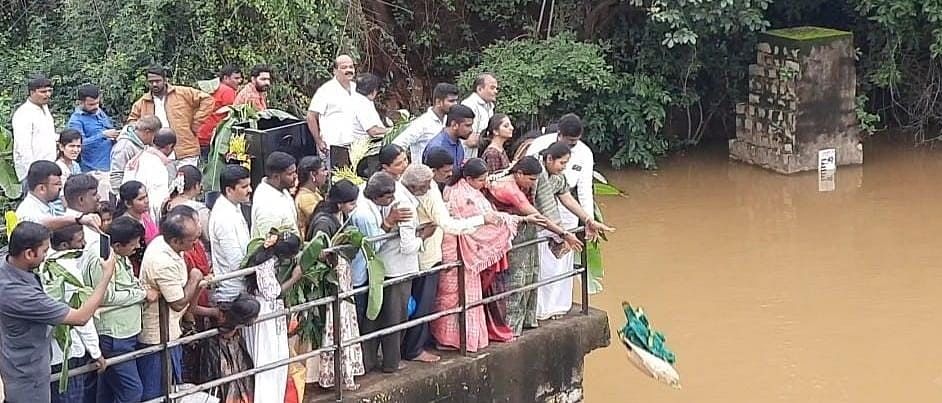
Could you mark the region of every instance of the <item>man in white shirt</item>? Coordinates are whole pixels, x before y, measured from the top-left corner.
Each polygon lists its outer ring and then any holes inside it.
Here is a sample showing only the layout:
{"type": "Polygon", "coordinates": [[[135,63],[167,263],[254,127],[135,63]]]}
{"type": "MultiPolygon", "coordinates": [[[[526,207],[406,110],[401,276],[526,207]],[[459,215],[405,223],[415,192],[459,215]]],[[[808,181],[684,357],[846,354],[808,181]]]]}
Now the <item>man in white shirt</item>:
{"type": "Polygon", "coordinates": [[[494,115],[496,98],[499,90],[497,79],[491,74],[487,73],[482,73],[475,78],[474,83],[474,92],[462,101],[461,104],[471,108],[475,115],[471,137],[463,141],[463,146],[465,150],[465,162],[469,159],[477,157],[478,145],[480,134],[487,128],[490,118],[494,115]]]}
{"type": "MultiPolygon", "coordinates": [[[[98,180],[89,174],[77,174],[69,177],[65,184],[63,194],[67,207],[65,215],[79,218],[90,215],[96,215],[99,205],[98,180]]],[[[82,226],[84,235],[85,253],[99,253],[100,237],[100,231],[94,227],[87,225],[82,226]]]]}
{"type": "Polygon", "coordinates": [[[335,60],[334,73],[334,78],[321,85],[312,97],[306,120],[318,151],[330,162],[331,167],[349,165],[348,147],[353,141],[353,96],[356,92],[354,79],[355,75],[355,66],[352,58],[347,55],[341,55],[335,60]]]}
{"type": "MultiPolygon", "coordinates": [[[[556,142],[562,142],[568,144],[571,150],[570,159],[563,172],[568,186],[581,207],[591,217],[594,211],[593,179],[594,161],[593,153],[581,140],[583,132],[583,125],[579,116],[571,113],[561,117],[558,126],[558,133],[550,133],[534,139],[527,149],[527,155],[536,155],[556,142]]],[[[538,319],[545,319],[546,315],[554,316],[569,310],[572,302],[570,293],[560,292],[560,289],[571,289],[572,283],[568,280],[555,283],[538,289],[537,306],[538,319]]],[[[541,251],[541,281],[545,273],[553,272],[545,269],[553,265],[547,262],[559,262],[557,267],[569,266],[565,270],[571,270],[572,260],[571,254],[561,259],[541,251]]],[[[563,229],[568,230],[578,226],[580,219],[567,208],[559,208],[560,225],[563,229]]],[[[587,223],[587,237],[592,238],[595,230],[592,223],[587,223]]]]}
{"type": "MultiPolygon", "coordinates": [[[[208,229],[211,248],[213,270],[216,275],[223,275],[240,269],[240,264],[246,253],[246,249],[250,239],[248,225],[242,212],[241,205],[250,201],[250,196],[252,192],[251,185],[250,172],[244,167],[237,165],[230,165],[225,167],[220,175],[220,186],[222,193],[215,203],[210,214],[208,229]]],[[[244,289],[244,281],[242,277],[219,282],[213,291],[211,297],[215,303],[234,301],[244,289]]]]}
{"type": "Polygon", "coordinates": [[[69,225],[77,223],[99,229],[101,225],[100,217],[96,214],[89,214],[78,217],[70,215],[65,215],[65,210],[60,210],[53,202],[59,199],[60,190],[62,186],[61,175],[61,170],[55,162],[42,160],[31,163],[26,179],[29,192],[17,208],[15,212],[18,222],[31,221],[42,225],[51,230],[57,230],[69,225]]]}
{"type": "Polygon", "coordinates": [[[261,181],[255,190],[252,202],[251,217],[251,238],[258,238],[265,237],[272,228],[285,228],[299,236],[296,207],[293,199],[288,190],[294,186],[297,180],[297,168],[295,158],[287,153],[277,151],[270,154],[265,161],[265,171],[267,176],[261,181]]]}
{"type": "MultiPolygon", "coordinates": [[[[52,233],[51,244],[53,251],[49,254],[38,272],[46,293],[53,298],[68,303],[78,288],[66,282],[62,288],[50,271],[49,267],[56,264],[78,279],[84,278],[78,262],[83,253],[89,253],[86,249],[84,232],[81,226],[73,224],[52,233]]],[[[70,329],[71,343],[67,353],[70,369],[74,369],[87,363],[85,358],[86,352],[103,370],[106,366],[105,360],[99,347],[99,336],[93,320],[79,326],[74,326],[70,329]]],[[[58,393],[58,380],[51,383],[52,401],[71,402],[80,402],[88,396],[94,396],[86,387],[88,377],[93,375],[83,374],[68,378],[68,390],[63,393],[58,393]]],[[[62,349],[54,339],[51,343],[51,373],[60,373],[65,358],[62,349]]]]}
{"type": "Polygon", "coordinates": [[[356,91],[353,102],[354,104],[353,111],[354,117],[352,130],[355,139],[358,140],[367,137],[379,138],[384,136],[387,130],[376,108],[374,101],[378,94],[381,83],[379,76],[369,73],[359,75],[356,84],[356,91]]]}
{"type": "MultiPolygon", "coordinates": [[[[385,269],[385,279],[369,278],[371,284],[415,273],[419,270],[418,254],[423,242],[416,234],[417,222],[414,212],[419,202],[410,194],[399,200],[395,200],[396,190],[396,180],[392,175],[381,171],[371,177],[364,188],[363,197],[358,203],[353,220],[356,226],[368,236],[379,235],[384,219],[381,210],[395,201],[400,208],[409,208],[413,214],[411,219],[399,222],[397,230],[399,236],[380,243],[377,248],[377,257],[383,262],[385,269]]],[[[365,317],[361,319],[361,332],[371,332],[400,324],[408,319],[408,301],[411,294],[411,282],[407,281],[383,288],[383,302],[376,320],[370,320],[365,317]]],[[[400,369],[402,331],[389,334],[379,339],[373,339],[363,343],[363,353],[364,365],[367,371],[378,368],[387,373],[393,373],[400,369]],[[381,344],[383,354],[382,362],[378,361],[378,350],[381,344]]]]}
{"type": "Polygon", "coordinates": [[[177,143],[177,138],[173,130],[168,128],[161,128],[153,139],[153,145],[147,147],[128,162],[122,183],[126,183],[132,180],[140,181],[146,187],[149,198],[151,217],[157,219],[160,215],[161,206],[170,196],[170,184],[176,175],[176,167],[174,160],[170,157],[177,143]]]}
{"type": "Polygon", "coordinates": [[[12,116],[13,146],[13,158],[14,166],[18,180],[23,181],[26,177],[30,164],[37,160],[55,161],[57,157],[57,144],[58,136],[53,118],[48,106],[53,92],[52,82],[44,76],[39,75],[30,79],[28,83],[29,96],[26,101],[16,109],[12,116]]]}
{"type": "Polygon", "coordinates": [[[408,149],[412,163],[422,163],[422,155],[429,141],[444,129],[445,117],[451,107],[457,103],[459,94],[458,86],[448,83],[438,83],[433,90],[432,104],[427,111],[417,118],[393,140],[393,143],[408,149]]]}
{"type": "MultiPolygon", "coordinates": [[[[593,179],[594,163],[594,154],[581,140],[583,132],[583,123],[578,115],[571,113],[561,117],[558,126],[558,133],[549,133],[534,139],[527,150],[526,154],[534,156],[557,141],[567,143],[571,149],[571,157],[563,173],[566,178],[567,184],[571,189],[583,210],[587,212],[594,211],[593,179]]],[[[566,209],[560,209],[563,229],[570,229],[578,225],[578,219],[566,209]]]]}

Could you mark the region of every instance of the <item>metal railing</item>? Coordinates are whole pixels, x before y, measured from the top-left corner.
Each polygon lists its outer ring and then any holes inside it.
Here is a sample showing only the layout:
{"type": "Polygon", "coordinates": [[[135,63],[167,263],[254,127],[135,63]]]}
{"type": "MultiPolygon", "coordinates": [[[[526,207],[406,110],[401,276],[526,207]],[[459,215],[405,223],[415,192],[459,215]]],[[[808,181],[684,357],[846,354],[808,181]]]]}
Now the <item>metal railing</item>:
{"type": "MultiPolygon", "coordinates": [[[[457,261],[443,264],[411,274],[384,280],[382,284],[383,288],[457,267],[459,301],[455,307],[435,312],[351,339],[344,340],[341,333],[341,303],[351,297],[365,293],[370,289],[368,285],[358,287],[342,292],[338,286],[334,295],[296,305],[259,316],[251,325],[310,310],[328,304],[332,304],[333,344],[315,350],[233,374],[179,391],[174,391],[173,368],[170,349],[218,335],[219,331],[215,328],[169,341],[169,306],[163,298],[159,299],[160,344],[105,359],[108,366],[131,361],[150,354],[161,353],[162,372],[164,376],[163,393],[161,397],[147,401],[147,403],[171,402],[184,396],[207,391],[222,385],[264,372],[306,360],[327,352],[333,352],[335,400],[339,403],[343,398],[343,348],[397,332],[450,315],[458,314],[460,354],[467,355],[467,327],[466,316],[468,310],[520,293],[529,291],[579,275],[581,279],[581,314],[588,314],[588,272],[585,252],[580,253],[580,261],[574,265],[573,270],[530,284],[512,289],[469,303],[466,298],[465,281],[466,272],[462,268],[460,247],[458,251],[457,261]]],[[[205,280],[203,285],[212,285],[225,280],[251,275],[256,271],[250,268],[235,271],[205,280]]],[[[510,250],[536,245],[551,240],[550,236],[539,237],[513,245],[510,250]]],[[[68,377],[96,371],[97,365],[93,363],[68,370],[68,377]]],[[[394,232],[364,239],[372,243],[398,237],[394,232]]],[[[579,234],[579,239],[585,243],[584,226],[570,230],[579,234]]],[[[325,251],[338,251],[352,246],[343,245],[325,249],[325,251]]],[[[60,374],[51,374],[50,381],[56,381],[60,374]]],[[[121,307],[106,307],[98,312],[116,309],[121,307]]]]}

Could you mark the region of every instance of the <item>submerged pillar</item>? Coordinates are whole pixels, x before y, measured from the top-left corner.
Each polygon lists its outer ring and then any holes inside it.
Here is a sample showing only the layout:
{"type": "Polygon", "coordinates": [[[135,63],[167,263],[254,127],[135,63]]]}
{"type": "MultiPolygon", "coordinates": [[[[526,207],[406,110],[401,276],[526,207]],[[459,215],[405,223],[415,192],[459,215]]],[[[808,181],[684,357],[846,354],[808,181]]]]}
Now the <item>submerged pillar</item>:
{"type": "Polygon", "coordinates": [[[757,63],[749,66],[749,89],[747,102],[736,104],[736,138],[729,140],[729,158],[760,166],[785,174],[817,169],[818,150],[835,148],[838,165],[863,164],[863,151],[855,111],[856,85],[853,38],[852,33],[825,28],[809,27],[798,27],[761,32],[757,49],[757,63]]]}

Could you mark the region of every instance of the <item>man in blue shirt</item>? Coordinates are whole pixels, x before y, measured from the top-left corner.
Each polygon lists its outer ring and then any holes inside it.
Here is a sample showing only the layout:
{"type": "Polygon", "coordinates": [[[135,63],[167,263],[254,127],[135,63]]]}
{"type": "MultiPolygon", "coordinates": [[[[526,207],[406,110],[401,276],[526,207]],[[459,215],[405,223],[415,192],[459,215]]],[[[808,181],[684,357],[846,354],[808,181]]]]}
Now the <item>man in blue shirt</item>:
{"type": "Polygon", "coordinates": [[[452,107],[447,114],[447,123],[444,129],[437,135],[429,141],[423,153],[423,161],[425,160],[432,149],[437,147],[446,150],[454,159],[454,172],[460,172],[460,167],[463,165],[465,156],[461,141],[469,138],[472,132],[473,122],[475,114],[469,107],[458,104],[452,107]]]}
{"type": "Polygon", "coordinates": [[[91,84],[85,84],[78,88],[78,100],[79,104],[71,115],[68,123],[68,127],[79,131],[83,137],[83,147],[80,159],[80,165],[83,172],[98,171],[107,173],[110,169],[110,157],[112,145],[120,132],[115,129],[111,120],[100,107],[101,95],[99,88],[91,84]]]}

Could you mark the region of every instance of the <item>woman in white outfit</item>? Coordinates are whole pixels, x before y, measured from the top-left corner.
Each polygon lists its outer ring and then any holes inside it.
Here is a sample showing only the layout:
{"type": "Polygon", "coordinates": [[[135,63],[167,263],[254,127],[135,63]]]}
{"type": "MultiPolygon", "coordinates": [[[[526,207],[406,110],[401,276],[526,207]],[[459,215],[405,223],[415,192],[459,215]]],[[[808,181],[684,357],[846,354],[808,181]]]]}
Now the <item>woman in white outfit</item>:
{"type": "MultiPolygon", "coordinates": [[[[255,274],[246,278],[246,289],[260,304],[259,316],[283,309],[284,305],[281,295],[284,291],[288,290],[301,278],[302,272],[295,258],[300,248],[301,242],[297,235],[290,232],[284,232],[270,235],[263,246],[250,253],[245,266],[257,268],[255,274]],[[279,282],[280,277],[288,277],[284,282],[279,282]],[[290,277],[286,275],[290,270],[290,277]]],[[[274,362],[289,358],[287,321],[283,315],[277,318],[265,321],[243,329],[243,334],[247,348],[256,368],[274,362]]],[[[288,366],[283,366],[255,375],[254,396],[254,403],[283,403],[288,376],[288,366]]]]}
{"type": "MultiPolygon", "coordinates": [[[[534,199],[536,209],[549,220],[567,230],[577,226],[580,221],[585,223],[587,238],[592,239],[600,232],[614,231],[614,229],[596,221],[584,210],[573,196],[565,178],[562,173],[571,156],[570,146],[565,143],[556,142],[538,154],[544,168],[537,181],[534,199]],[[560,209],[560,205],[564,206],[568,212],[560,209]]],[[[573,250],[581,250],[582,244],[573,234],[566,232],[561,239],[540,244],[540,269],[539,280],[541,281],[573,270],[573,250]]],[[[537,319],[542,320],[551,319],[565,314],[571,309],[573,278],[569,278],[543,286],[538,289],[537,304],[537,319]]],[[[539,236],[554,235],[546,230],[541,230],[539,236]]]]}

